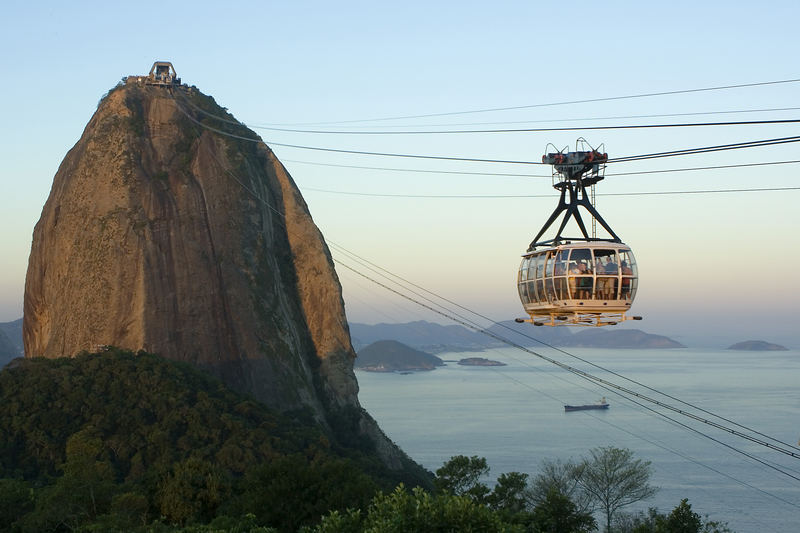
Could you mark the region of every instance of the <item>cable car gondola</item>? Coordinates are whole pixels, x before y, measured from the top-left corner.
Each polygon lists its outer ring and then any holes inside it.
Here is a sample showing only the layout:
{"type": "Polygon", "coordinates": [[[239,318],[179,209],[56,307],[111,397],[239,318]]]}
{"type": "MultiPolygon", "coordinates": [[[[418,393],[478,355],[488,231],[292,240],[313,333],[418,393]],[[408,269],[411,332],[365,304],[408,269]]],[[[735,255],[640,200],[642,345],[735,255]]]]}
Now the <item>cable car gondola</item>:
{"type": "Polygon", "coordinates": [[[524,253],[518,275],[519,296],[530,319],[517,319],[518,322],[530,322],[538,326],[574,325],[595,326],[613,325],[626,320],[642,320],[639,316],[626,317],[635,297],[638,281],[636,262],[630,247],[624,244],[599,214],[587,195],[587,189],[602,180],[608,155],[591,147],[582,138],[577,143],[583,149],[570,152],[565,149],[544,154],[542,161],[553,166],[553,187],[560,191],[559,204],[524,253]],[[562,233],[570,219],[574,219],[581,233],[578,237],[563,237],[562,233]],[[541,241],[546,231],[564,213],[555,238],[541,241]],[[584,208],[592,216],[592,235],[590,236],[578,209],[584,208]],[[596,222],[609,234],[608,238],[596,238],[596,222]]]}

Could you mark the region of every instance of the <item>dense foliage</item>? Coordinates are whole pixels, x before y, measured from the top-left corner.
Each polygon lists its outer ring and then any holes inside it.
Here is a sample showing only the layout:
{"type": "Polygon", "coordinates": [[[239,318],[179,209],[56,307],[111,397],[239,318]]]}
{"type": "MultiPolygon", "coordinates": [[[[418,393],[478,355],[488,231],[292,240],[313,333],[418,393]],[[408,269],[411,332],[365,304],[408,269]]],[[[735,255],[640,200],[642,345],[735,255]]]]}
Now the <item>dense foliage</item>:
{"type": "Polygon", "coordinates": [[[255,526],[270,525],[282,531],[296,531],[302,524],[313,524],[328,510],[365,506],[379,488],[391,488],[404,476],[386,471],[375,457],[338,444],[314,425],[279,414],[259,403],[229,390],[219,381],[190,366],[153,356],[110,348],[100,354],[82,354],[72,359],[22,359],[0,372],[0,502],[0,532],[13,527],[23,531],[74,530],[92,523],[103,523],[112,529],[126,530],[161,519],[168,524],[206,523],[222,516],[253,516],[255,526]]]}
{"type": "MultiPolygon", "coordinates": [[[[153,356],[110,348],[99,354],[82,354],[73,359],[17,360],[0,374],[0,532],[65,531],[105,532],[120,531],[205,533],[215,531],[262,533],[342,533],[441,532],[578,533],[596,531],[595,509],[608,516],[607,494],[616,494],[618,504],[650,494],[648,464],[634,458],[628,450],[597,448],[581,461],[546,462],[535,478],[518,472],[502,473],[492,489],[484,483],[490,470],[484,458],[456,456],[438,469],[430,491],[396,484],[404,477],[414,479],[414,472],[389,473],[356,442],[344,442],[321,430],[301,414],[283,415],[226,388],[222,383],[190,366],[153,356]],[[638,476],[617,478],[610,474],[633,471],[638,476]]],[[[724,524],[702,520],[685,500],[670,513],[614,514],[613,531],[628,533],[721,533],[729,531],[724,524]]],[[[349,424],[346,412],[340,423],[349,424]]]]}
{"type": "MultiPolygon", "coordinates": [[[[622,507],[649,497],[657,490],[649,484],[650,463],[636,458],[630,450],[611,447],[599,447],[591,450],[587,456],[578,461],[545,461],[538,474],[531,479],[525,474],[514,472],[500,474],[494,488],[490,489],[483,481],[488,477],[489,469],[485,459],[477,457],[455,456],[437,470],[434,484],[440,493],[470,500],[491,510],[508,531],[524,531],[530,533],[587,533],[599,530],[593,512],[600,512],[607,520],[603,531],[618,533],[731,533],[726,524],[702,519],[685,499],[667,515],[651,508],[648,513],[628,514],[619,511],[622,507]]],[[[353,532],[384,531],[380,529],[355,528],[353,532]]],[[[335,513],[334,521],[346,519],[335,513]]]]}
{"type": "Polygon", "coordinates": [[[373,499],[366,512],[351,510],[346,513],[334,512],[325,517],[320,525],[305,533],[407,533],[411,532],[442,533],[458,532],[507,533],[522,533],[526,531],[524,527],[504,521],[500,514],[466,496],[457,496],[450,493],[431,494],[418,487],[409,492],[402,485],[390,494],[380,494],[373,499]]]}
{"type": "Polygon", "coordinates": [[[454,456],[440,468],[436,472],[434,483],[439,492],[472,500],[475,504],[482,504],[495,513],[503,522],[514,526],[516,530],[534,533],[581,533],[595,531],[596,521],[588,510],[579,508],[556,484],[543,486],[539,479],[529,482],[527,474],[516,472],[504,473],[499,476],[494,488],[490,489],[482,480],[488,476],[489,468],[484,458],[460,456],[454,456]],[[546,492],[542,495],[537,494],[537,484],[546,492]]]}
{"type": "Polygon", "coordinates": [[[613,530],[619,533],[733,533],[726,523],[704,519],[697,513],[693,511],[687,499],[683,499],[669,514],[660,513],[654,508],[649,509],[647,513],[641,512],[634,514],[620,516],[615,522],[613,530]]]}

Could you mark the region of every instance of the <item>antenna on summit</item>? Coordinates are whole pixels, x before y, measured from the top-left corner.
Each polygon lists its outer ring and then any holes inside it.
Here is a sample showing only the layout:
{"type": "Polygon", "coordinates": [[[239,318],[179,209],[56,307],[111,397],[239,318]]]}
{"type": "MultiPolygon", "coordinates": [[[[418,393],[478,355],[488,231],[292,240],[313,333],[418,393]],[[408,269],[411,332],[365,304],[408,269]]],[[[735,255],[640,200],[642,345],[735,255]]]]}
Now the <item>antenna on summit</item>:
{"type": "Polygon", "coordinates": [[[171,62],[155,61],[152,67],[145,83],[149,85],[162,85],[167,86],[176,85],[180,85],[181,81],[177,76],[176,72],[171,62]]]}
{"type": "Polygon", "coordinates": [[[181,85],[181,79],[179,78],[171,62],[161,61],[154,62],[148,75],[146,76],[135,75],[127,76],[122,79],[128,84],[142,84],[169,87],[177,85],[181,85]]]}

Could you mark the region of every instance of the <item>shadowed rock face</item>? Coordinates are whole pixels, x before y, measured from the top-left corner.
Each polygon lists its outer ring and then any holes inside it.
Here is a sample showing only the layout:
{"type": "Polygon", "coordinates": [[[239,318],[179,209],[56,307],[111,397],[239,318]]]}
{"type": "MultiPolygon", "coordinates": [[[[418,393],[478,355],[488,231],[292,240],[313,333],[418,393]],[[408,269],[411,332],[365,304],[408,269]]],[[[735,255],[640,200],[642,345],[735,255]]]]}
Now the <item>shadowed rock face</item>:
{"type": "MultiPolygon", "coordinates": [[[[309,408],[324,425],[333,409],[359,408],[352,364],[355,355],[350,343],[339,282],[328,250],[294,182],[267,146],[222,135],[209,128],[248,138],[258,137],[245,127],[217,120],[207,113],[233,118],[207,97],[195,91],[129,84],[115,88],[103,99],[82,136],[62,162],[34,233],[25,287],[23,335],[26,357],[62,357],[108,345],[152,352],[209,369],[232,386],[282,410],[309,408]]],[[[362,432],[378,435],[381,430],[366,416],[360,422],[362,432]]]]}

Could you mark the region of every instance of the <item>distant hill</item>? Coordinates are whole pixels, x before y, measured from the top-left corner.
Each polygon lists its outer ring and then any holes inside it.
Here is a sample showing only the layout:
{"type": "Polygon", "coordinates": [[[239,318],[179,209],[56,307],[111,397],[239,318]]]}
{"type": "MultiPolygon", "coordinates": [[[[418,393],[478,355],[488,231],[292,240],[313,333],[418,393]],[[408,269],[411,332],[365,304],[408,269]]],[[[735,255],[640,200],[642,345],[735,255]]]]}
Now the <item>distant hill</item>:
{"type": "Polygon", "coordinates": [[[665,336],[650,334],[637,329],[624,329],[614,330],[593,328],[581,331],[575,334],[561,345],[572,347],[583,347],[627,349],[653,349],[676,348],[685,348],[684,345],[665,336]]]}
{"type": "Polygon", "coordinates": [[[0,329],[17,349],[17,353],[21,356],[23,353],[22,326],[22,318],[21,318],[11,322],[0,323],[0,329]]]}
{"type": "MultiPolygon", "coordinates": [[[[490,334],[507,339],[516,344],[527,347],[545,344],[554,346],[631,349],[681,348],[686,346],[665,336],[650,334],[637,329],[591,328],[582,328],[576,333],[572,333],[575,328],[561,327],[535,327],[529,323],[520,323],[510,320],[496,323],[485,330],[490,334]]],[[[459,325],[444,326],[424,321],[418,321],[404,324],[383,324],[371,325],[350,323],[351,336],[356,350],[376,341],[388,339],[395,340],[416,349],[431,353],[479,351],[507,345],[494,338],[459,325]]]]}
{"type": "Polygon", "coordinates": [[[743,341],[732,345],[726,348],[730,350],[749,351],[786,351],[789,349],[783,346],[759,340],[751,340],[747,341],[743,341]]]}
{"type": "Polygon", "coordinates": [[[11,360],[21,355],[20,351],[8,337],[4,331],[0,329],[0,369],[11,360]]]}
{"type": "Polygon", "coordinates": [[[441,366],[445,363],[438,357],[412,348],[397,341],[389,340],[382,340],[371,344],[357,352],[357,357],[353,367],[364,370],[382,372],[432,370],[437,366],[441,366]]]}

